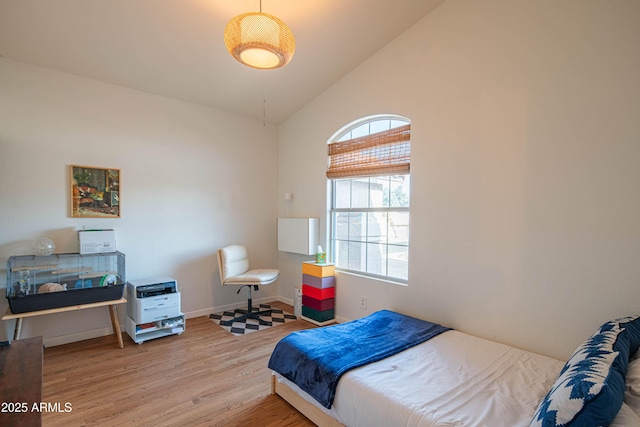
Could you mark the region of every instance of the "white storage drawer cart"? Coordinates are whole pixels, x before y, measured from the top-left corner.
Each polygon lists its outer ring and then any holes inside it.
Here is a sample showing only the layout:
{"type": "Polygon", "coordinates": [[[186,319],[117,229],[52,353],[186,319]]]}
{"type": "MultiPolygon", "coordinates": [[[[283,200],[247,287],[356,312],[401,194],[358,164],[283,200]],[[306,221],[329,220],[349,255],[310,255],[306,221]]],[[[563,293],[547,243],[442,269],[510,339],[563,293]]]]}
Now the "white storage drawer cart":
{"type": "Polygon", "coordinates": [[[180,308],[180,294],[176,280],[169,277],[158,277],[149,279],[135,280],[127,283],[128,314],[126,321],[126,331],[133,341],[140,344],[148,340],[184,332],[186,323],[185,317],[180,308]]]}

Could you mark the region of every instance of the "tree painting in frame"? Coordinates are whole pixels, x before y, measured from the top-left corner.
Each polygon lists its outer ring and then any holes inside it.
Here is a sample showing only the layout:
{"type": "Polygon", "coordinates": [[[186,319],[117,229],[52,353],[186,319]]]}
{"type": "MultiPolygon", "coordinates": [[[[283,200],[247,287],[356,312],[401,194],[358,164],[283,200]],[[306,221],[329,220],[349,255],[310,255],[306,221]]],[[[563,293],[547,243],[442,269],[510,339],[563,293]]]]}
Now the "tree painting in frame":
{"type": "Polygon", "coordinates": [[[116,169],[71,165],[71,207],[72,217],[94,217],[113,218],[120,217],[120,170],[116,169]]]}

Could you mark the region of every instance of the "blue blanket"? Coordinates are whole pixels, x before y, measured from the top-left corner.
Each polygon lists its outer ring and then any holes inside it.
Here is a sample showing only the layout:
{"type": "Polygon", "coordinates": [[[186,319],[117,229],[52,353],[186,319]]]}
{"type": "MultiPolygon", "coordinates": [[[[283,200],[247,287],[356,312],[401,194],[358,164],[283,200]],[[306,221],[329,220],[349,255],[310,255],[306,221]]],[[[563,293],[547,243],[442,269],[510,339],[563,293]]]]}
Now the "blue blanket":
{"type": "Polygon", "coordinates": [[[387,310],[381,310],[361,319],[337,325],[295,332],[282,339],[276,346],[271,356],[268,367],[293,382],[327,408],[331,408],[340,377],[349,370],[380,360],[423,342],[451,328],[428,322],[387,310]]]}

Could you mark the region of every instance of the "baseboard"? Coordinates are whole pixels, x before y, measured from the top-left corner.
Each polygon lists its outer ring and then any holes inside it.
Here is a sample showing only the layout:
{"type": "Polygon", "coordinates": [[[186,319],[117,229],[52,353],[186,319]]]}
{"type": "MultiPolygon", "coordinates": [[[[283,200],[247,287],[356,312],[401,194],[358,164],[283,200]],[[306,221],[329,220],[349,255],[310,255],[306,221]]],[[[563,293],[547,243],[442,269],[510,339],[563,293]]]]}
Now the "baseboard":
{"type": "Polygon", "coordinates": [[[277,299],[277,301],[293,306],[294,306],[294,302],[292,299],[279,296],[277,299]]]}
{"type": "MultiPolygon", "coordinates": [[[[46,338],[44,340],[44,347],[50,347],[96,338],[110,335],[114,337],[114,342],[117,340],[111,327],[103,328],[86,331],[78,333],[46,338]]],[[[121,325],[121,329],[123,334],[125,334],[124,329],[125,331],[124,325],[121,325]]]]}
{"type": "Polygon", "coordinates": [[[343,317],[337,316],[335,318],[336,323],[344,323],[350,321],[350,320],[343,317]]]}
{"type": "MultiPolygon", "coordinates": [[[[185,312],[186,319],[204,316],[208,316],[214,313],[219,313],[223,311],[231,311],[237,308],[246,308],[248,302],[244,301],[242,302],[236,303],[219,306],[211,307],[206,309],[202,309],[188,312],[185,312]]],[[[266,297],[252,300],[253,306],[257,306],[259,304],[267,304],[271,302],[276,301],[282,302],[286,304],[293,305],[293,300],[281,297],[275,296],[277,297],[266,297]]]]}

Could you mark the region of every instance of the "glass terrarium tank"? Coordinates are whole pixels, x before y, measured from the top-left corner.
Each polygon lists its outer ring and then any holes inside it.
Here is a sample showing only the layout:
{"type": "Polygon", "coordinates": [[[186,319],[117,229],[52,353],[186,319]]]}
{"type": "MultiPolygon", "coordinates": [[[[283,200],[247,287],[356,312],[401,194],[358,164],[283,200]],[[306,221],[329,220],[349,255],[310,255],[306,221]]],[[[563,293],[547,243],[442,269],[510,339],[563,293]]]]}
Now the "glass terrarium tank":
{"type": "Polygon", "coordinates": [[[125,282],[125,255],[119,251],[110,253],[84,254],[55,254],[43,256],[24,255],[10,257],[7,262],[7,297],[12,313],[19,313],[113,300],[122,298],[125,282]]]}

